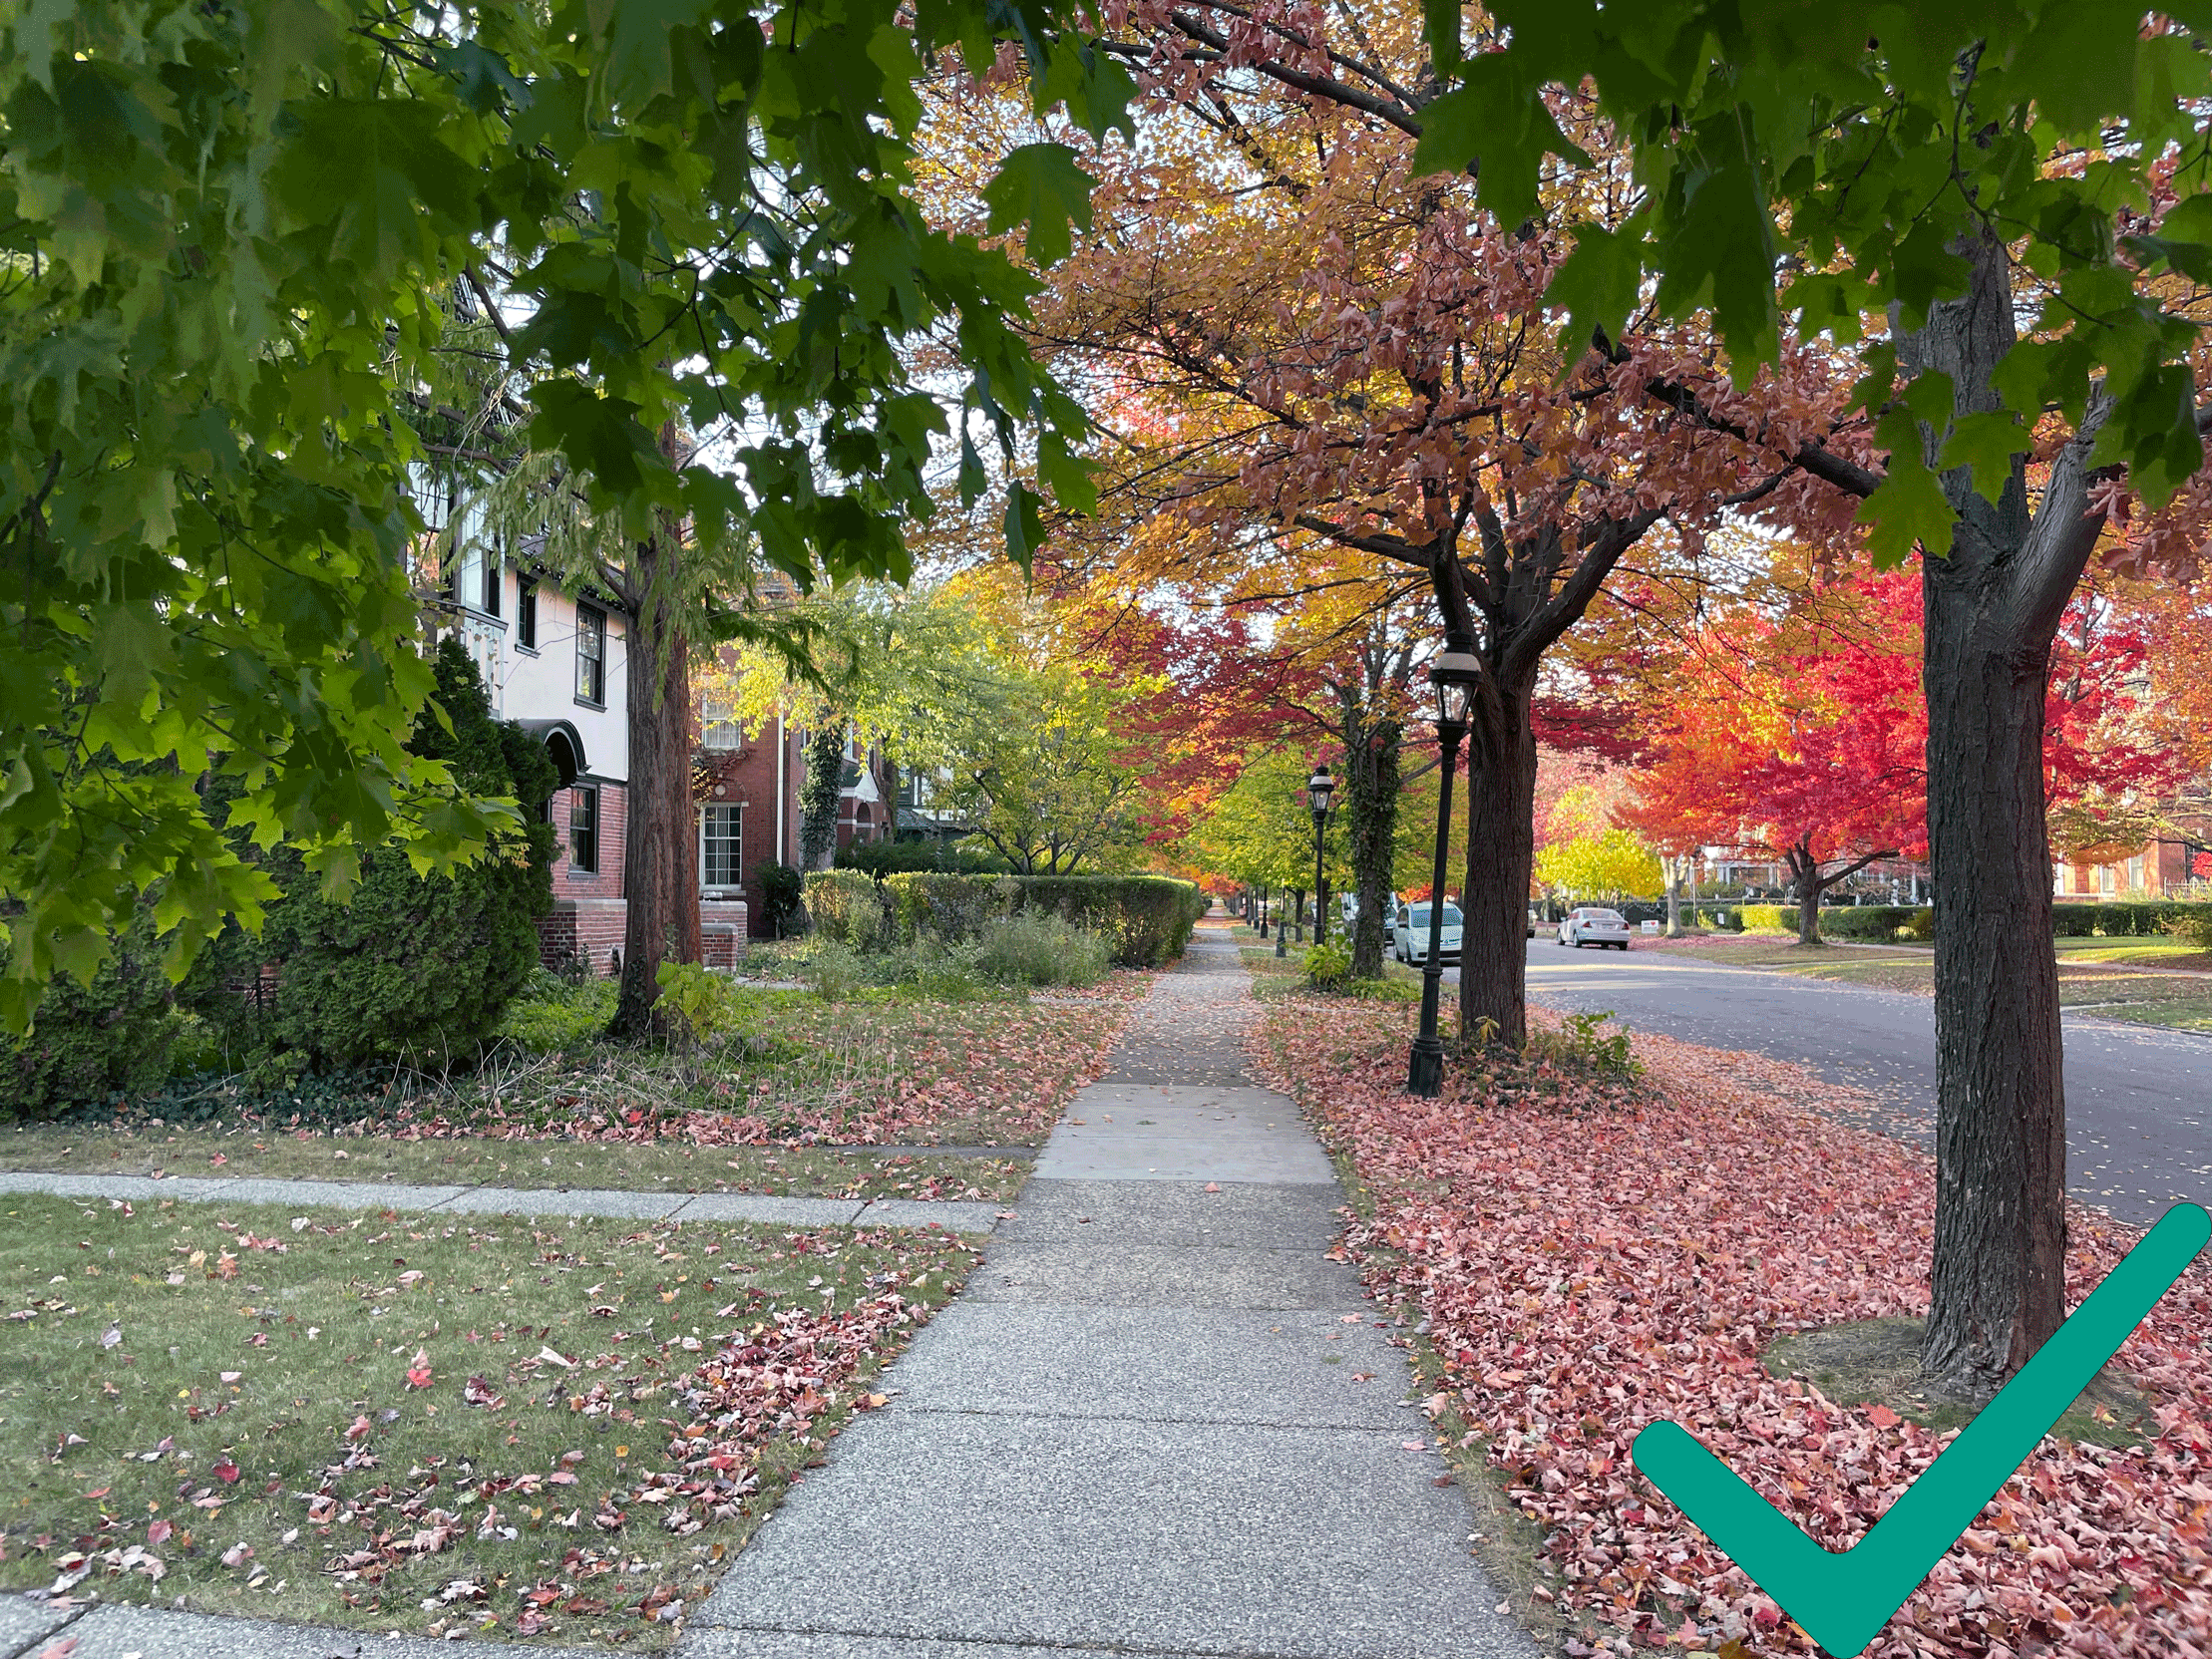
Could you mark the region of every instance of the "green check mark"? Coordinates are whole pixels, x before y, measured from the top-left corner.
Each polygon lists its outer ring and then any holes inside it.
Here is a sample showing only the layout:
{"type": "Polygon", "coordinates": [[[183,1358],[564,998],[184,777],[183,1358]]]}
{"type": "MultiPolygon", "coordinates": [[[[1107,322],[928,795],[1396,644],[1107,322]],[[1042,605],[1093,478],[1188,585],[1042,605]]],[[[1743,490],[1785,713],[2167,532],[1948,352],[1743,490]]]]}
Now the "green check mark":
{"type": "Polygon", "coordinates": [[[1851,1550],[1828,1552],[1780,1514],[1679,1425],[1662,1421],[1646,1427],[1631,1448],[1636,1466],[1826,1650],[1849,1659],[1870,1642],[2212,1236],[2212,1219],[2201,1206],[2180,1203],[2169,1210],[2037,1352],[1851,1550]]]}

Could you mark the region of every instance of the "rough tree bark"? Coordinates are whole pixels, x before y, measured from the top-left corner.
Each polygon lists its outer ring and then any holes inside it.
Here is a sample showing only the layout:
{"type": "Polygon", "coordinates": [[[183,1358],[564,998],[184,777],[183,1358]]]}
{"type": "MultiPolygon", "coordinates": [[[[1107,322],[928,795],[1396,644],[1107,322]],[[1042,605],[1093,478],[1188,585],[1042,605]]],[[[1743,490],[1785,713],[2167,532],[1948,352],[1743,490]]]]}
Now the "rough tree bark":
{"type": "MultiPolygon", "coordinates": [[[[650,536],[635,544],[617,596],[630,616],[625,642],[628,758],[627,821],[623,866],[626,907],[623,959],[611,1032],[620,1039],[638,1040],[656,1031],[657,974],[662,961],[697,962],[701,956],[696,833],[691,782],[692,716],[680,522],[663,512],[650,536]]],[[[671,424],[660,435],[663,453],[674,461],[681,440],[671,424]]]]}
{"type": "MultiPolygon", "coordinates": [[[[2050,1337],[2064,1316],[2064,1105],[2042,756],[2043,719],[2051,640],[2104,519],[2087,505],[2090,450],[2110,408],[2097,387],[2075,436],[2051,459],[2040,504],[2031,516],[2022,456],[1995,504],[1975,493],[1964,468],[1942,479],[1960,521],[1949,556],[1923,556],[1932,899],[1936,909],[1935,1006],[1939,1052],[1936,1212],[1931,1311],[1922,1353],[1923,1371],[1963,1393],[1988,1395],[2050,1337]]],[[[1950,374],[1960,416],[1998,408],[1991,376],[2017,335],[2006,249],[1980,237],[1958,247],[1975,271],[1968,296],[1934,307],[1926,327],[1899,340],[1902,367],[1950,374]]],[[[1948,432],[1922,429],[1931,466],[1948,432]]]]}

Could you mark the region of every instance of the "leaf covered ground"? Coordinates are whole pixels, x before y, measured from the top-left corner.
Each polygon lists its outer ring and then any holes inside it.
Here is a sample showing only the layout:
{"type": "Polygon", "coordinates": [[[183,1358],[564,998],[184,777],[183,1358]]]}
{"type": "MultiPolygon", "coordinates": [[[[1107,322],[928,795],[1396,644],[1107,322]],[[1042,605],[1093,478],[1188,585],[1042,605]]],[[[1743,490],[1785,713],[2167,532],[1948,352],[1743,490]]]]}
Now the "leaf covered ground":
{"type": "MultiPolygon", "coordinates": [[[[1753,1654],[1814,1651],[1806,1637],[1632,1468],[1630,1444],[1660,1417],[1684,1424],[1825,1547],[1848,1548],[1951,1438],[1877,1404],[1842,1407],[1802,1378],[1770,1377],[1758,1357],[1777,1337],[1849,1321],[1925,1314],[1933,1205],[1932,1165],[1926,1157],[1837,1121],[1864,1104],[1788,1065],[1638,1034],[1644,1078],[1612,1080],[1570,1065],[1454,1065],[1439,1101],[1400,1094],[1410,1022],[1403,1010],[1303,997],[1271,1003],[1255,1050],[1261,1066],[1297,1099],[1373,1201],[1345,1243],[1377,1296],[1419,1316],[1442,1370],[1431,1412],[1463,1429],[1543,1536],[1533,1595],[1567,1617],[1567,1653],[1645,1645],[1753,1654]]],[[[2212,1279],[2201,1263],[2186,1274],[2121,1351],[2115,1364],[2148,1402],[2155,1433],[2124,1450],[2048,1438],[1867,1651],[1889,1659],[2056,1654],[2154,1657],[2212,1650],[2212,1279]]],[[[2069,1299],[2077,1302],[2140,1234],[2079,1208],[2070,1218],[2069,1299]]]]}
{"type": "Polygon", "coordinates": [[[851,1413],[882,1405],[876,1371],[957,1287],[977,1257],[968,1242],[940,1231],[494,1220],[10,1195],[0,1257],[0,1586],[148,1602],[418,1634],[474,1633],[660,1644],[851,1413]]]}
{"type": "Polygon", "coordinates": [[[615,1045],[602,1039],[614,988],[604,983],[542,991],[512,1009],[505,1039],[475,1071],[433,1077],[401,1070],[377,1077],[295,1079],[280,1087],[238,1075],[167,1100],[130,1103],[0,1135],[0,1168],[255,1174],[477,1183],[999,1200],[1016,1191],[1028,1164],[996,1151],[1041,1146],[1068,1098],[1100,1072],[1149,974],[1118,973],[1088,992],[949,1000],[877,992],[831,1003],[805,991],[742,989],[737,1029],[708,1046],[615,1045]]]}

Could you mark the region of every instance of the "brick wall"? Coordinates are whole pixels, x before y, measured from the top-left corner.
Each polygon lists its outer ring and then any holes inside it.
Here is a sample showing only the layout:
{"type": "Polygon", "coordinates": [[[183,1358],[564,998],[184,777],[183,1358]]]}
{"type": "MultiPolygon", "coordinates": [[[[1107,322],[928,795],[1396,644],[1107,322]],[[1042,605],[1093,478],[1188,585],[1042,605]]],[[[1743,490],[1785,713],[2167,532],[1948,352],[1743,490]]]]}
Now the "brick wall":
{"type": "Polygon", "coordinates": [[[554,899],[620,899],[624,893],[623,874],[627,825],[626,788],[622,784],[598,783],[599,801],[597,871],[577,870],[570,862],[570,813],[573,791],[567,788],[553,793],[548,814],[556,833],[555,857],[552,874],[554,899]]]}
{"type": "Polygon", "coordinates": [[[735,968],[742,959],[748,934],[749,904],[743,899],[722,900],[702,899],[700,903],[702,963],[709,968],[735,968]]]}
{"type": "Polygon", "coordinates": [[[626,901],[620,898],[555,898],[552,912],[538,921],[542,965],[557,969],[571,954],[583,954],[594,976],[605,977],[612,971],[612,956],[623,944],[626,922],[626,901]]]}

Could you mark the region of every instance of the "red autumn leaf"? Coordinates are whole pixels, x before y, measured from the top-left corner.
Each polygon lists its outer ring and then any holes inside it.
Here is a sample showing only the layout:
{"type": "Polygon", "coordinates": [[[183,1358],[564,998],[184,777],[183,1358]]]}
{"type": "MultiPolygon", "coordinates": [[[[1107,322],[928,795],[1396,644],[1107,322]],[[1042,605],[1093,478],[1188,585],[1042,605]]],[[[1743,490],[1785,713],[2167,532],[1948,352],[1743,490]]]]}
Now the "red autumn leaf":
{"type": "Polygon", "coordinates": [[[406,1373],[407,1386],[413,1389],[424,1389],[430,1387],[433,1381],[431,1368],[426,1349],[418,1349],[406,1373]]]}
{"type": "Polygon", "coordinates": [[[156,1518],[148,1525],[148,1541],[150,1545],[158,1546],[168,1540],[173,1530],[172,1523],[168,1519],[156,1518]]]}
{"type": "Polygon", "coordinates": [[[358,1441],[371,1432],[372,1424],[368,1415],[359,1415],[352,1424],[344,1433],[344,1438],[350,1441],[358,1441]]]}
{"type": "Polygon", "coordinates": [[[226,1459],[212,1466],[210,1473],[225,1484],[235,1484],[240,1478],[240,1470],[233,1461],[226,1459]]]}

